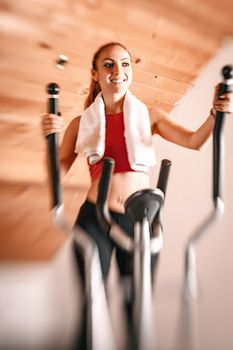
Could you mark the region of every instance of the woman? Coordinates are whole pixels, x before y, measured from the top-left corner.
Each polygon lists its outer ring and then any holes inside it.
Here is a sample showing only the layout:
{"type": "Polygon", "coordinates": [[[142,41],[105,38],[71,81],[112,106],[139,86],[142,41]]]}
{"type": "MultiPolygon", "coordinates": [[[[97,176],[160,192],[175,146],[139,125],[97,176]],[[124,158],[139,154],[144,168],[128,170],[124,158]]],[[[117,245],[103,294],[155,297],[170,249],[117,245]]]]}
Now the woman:
{"type": "MultiPolygon", "coordinates": [[[[136,142],[129,145],[124,131],[126,127],[126,96],[129,109],[134,102],[133,96],[129,95],[129,88],[133,77],[131,56],[128,50],[120,43],[108,43],[98,49],[93,58],[91,72],[91,81],[89,94],[86,100],[84,114],[73,119],[67,128],[60,149],[60,161],[61,169],[66,173],[76,158],[79,151],[85,151],[86,144],[96,138],[95,127],[100,127],[90,125],[85,130],[85,123],[88,119],[90,111],[98,104],[96,118],[91,121],[98,124],[98,109],[103,105],[106,120],[104,121],[105,135],[104,149],[97,159],[89,157],[89,169],[92,180],[87,195],[87,199],[81,207],[76,223],[86,230],[96,241],[99,249],[102,271],[105,279],[108,274],[111,256],[114,245],[101,230],[97,222],[94,207],[97,197],[98,183],[101,171],[102,156],[109,156],[115,159],[115,168],[111,183],[109,198],[109,208],[114,219],[131,235],[133,234],[133,226],[129,218],[124,212],[124,202],[133,192],[149,186],[148,166],[154,163],[154,159],[151,163],[142,161],[143,165],[141,169],[133,166],[133,162],[129,160],[130,148],[137,147],[136,142]],[[114,137],[117,129],[118,135],[114,137]]],[[[198,130],[192,132],[178,124],[163,111],[153,108],[147,112],[136,98],[135,102],[140,107],[135,113],[142,107],[143,113],[143,123],[138,124],[139,128],[145,124],[150,126],[150,136],[146,128],[142,130],[147,136],[149,144],[153,134],[157,134],[167,140],[190,149],[199,150],[212,133],[215,120],[216,111],[233,112],[233,93],[228,93],[218,98],[218,88],[216,88],[215,98],[208,117],[198,130]]],[[[62,132],[64,125],[61,117],[54,115],[44,115],[42,123],[44,136],[56,132],[62,132]]],[[[121,274],[129,274],[132,269],[132,260],[117,247],[116,254],[121,274]]],[[[144,141],[143,148],[148,148],[144,141]]]]}

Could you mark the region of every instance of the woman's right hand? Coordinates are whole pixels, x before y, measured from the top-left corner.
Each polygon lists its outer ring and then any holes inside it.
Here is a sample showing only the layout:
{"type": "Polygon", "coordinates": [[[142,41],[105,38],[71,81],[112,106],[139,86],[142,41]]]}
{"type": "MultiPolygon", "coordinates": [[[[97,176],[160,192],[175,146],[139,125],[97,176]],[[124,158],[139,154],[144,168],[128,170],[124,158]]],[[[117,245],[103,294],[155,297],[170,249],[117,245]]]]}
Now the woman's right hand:
{"type": "Polygon", "coordinates": [[[47,114],[42,116],[42,122],[41,120],[42,129],[43,136],[46,137],[51,134],[55,133],[59,133],[63,131],[64,127],[64,122],[60,115],[53,114],[47,114]]]}

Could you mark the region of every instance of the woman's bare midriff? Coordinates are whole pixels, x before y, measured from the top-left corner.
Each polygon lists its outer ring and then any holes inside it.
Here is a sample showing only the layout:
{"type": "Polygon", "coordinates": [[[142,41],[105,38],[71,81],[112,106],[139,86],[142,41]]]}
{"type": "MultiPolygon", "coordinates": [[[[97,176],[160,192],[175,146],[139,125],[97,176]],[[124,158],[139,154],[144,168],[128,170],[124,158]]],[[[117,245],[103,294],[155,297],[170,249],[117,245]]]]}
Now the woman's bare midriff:
{"type": "MultiPolygon", "coordinates": [[[[125,209],[124,208],[124,204],[126,200],[130,195],[139,190],[149,187],[149,175],[145,173],[141,172],[125,172],[121,173],[117,173],[112,176],[109,194],[108,205],[110,210],[121,213],[124,213],[125,209]]],[[[99,180],[95,180],[92,184],[88,192],[87,197],[88,200],[93,203],[96,203],[98,191],[98,186],[99,180]]]]}

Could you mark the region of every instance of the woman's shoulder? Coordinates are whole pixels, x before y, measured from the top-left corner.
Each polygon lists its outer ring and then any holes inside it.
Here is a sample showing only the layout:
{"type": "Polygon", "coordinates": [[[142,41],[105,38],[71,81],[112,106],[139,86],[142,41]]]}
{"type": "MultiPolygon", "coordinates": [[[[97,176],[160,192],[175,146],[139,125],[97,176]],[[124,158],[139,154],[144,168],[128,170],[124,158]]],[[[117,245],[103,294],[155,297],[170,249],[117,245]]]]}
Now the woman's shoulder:
{"type": "Polygon", "coordinates": [[[81,119],[81,115],[79,115],[75,117],[70,121],[69,126],[69,127],[74,128],[78,126],[79,126],[80,120],[81,119]]]}
{"type": "Polygon", "coordinates": [[[66,128],[66,133],[71,134],[69,135],[73,134],[77,134],[79,127],[81,115],[74,117],[70,122],[68,125],[67,130],[66,128]]]}
{"type": "Polygon", "coordinates": [[[150,122],[152,133],[152,134],[156,134],[159,133],[159,126],[162,122],[164,125],[164,121],[167,125],[167,123],[170,123],[170,118],[168,113],[160,108],[156,107],[158,106],[154,106],[150,108],[148,108],[150,117],[150,122]]]}
{"type": "Polygon", "coordinates": [[[153,106],[149,108],[148,109],[150,117],[151,123],[152,124],[158,123],[161,119],[165,119],[169,116],[167,112],[156,106],[153,106]]]}

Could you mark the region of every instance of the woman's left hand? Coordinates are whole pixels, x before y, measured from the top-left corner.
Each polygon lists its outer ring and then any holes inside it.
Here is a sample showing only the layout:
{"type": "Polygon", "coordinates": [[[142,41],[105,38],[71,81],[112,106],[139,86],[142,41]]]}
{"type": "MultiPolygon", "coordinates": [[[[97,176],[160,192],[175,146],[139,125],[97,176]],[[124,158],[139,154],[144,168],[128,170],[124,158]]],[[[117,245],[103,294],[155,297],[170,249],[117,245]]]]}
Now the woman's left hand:
{"type": "Polygon", "coordinates": [[[225,93],[220,96],[219,97],[219,92],[220,84],[216,86],[215,91],[215,95],[213,103],[213,107],[216,111],[229,113],[232,114],[233,114],[233,92],[229,92],[225,93]]]}

